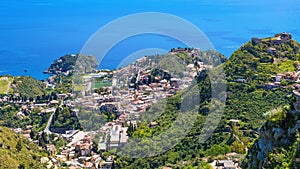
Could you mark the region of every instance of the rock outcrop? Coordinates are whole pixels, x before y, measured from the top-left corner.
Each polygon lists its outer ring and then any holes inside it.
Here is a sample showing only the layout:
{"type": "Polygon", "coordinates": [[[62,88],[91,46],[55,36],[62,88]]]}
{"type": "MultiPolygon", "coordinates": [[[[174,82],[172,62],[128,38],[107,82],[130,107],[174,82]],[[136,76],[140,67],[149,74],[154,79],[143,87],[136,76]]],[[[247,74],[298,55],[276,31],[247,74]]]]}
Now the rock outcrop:
{"type": "Polygon", "coordinates": [[[258,168],[296,168],[294,169],[300,168],[300,128],[300,109],[298,109],[300,101],[300,96],[298,92],[294,90],[293,95],[293,103],[289,106],[287,106],[271,114],[269,114],[270,118],[261,128],[259,131],[259,137],[254,143],[249,150],[247,155],[243,163],[243,168],[247,168],[251,169],[258,168]]]}

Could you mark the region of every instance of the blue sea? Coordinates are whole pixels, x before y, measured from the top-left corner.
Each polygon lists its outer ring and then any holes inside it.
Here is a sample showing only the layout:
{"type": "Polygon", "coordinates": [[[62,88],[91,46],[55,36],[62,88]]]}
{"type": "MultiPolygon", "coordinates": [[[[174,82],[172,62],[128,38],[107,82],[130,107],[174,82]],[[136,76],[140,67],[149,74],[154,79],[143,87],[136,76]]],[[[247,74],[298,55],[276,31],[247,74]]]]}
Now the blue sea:
{"type": "MultiPolygon", "coordinates": [[[[0,6],[0,75],[6,74],[17,75],[29,75],[39,79],[43,79],[47,77],[42,73],[51,63],[62,55],[79,53],[87,40],[99,29],[108,23],[120,17],[136,13],[145,12],[158,12],[172,14],[187,20],[201,29],[211,41],[217,50],[228,57],[240,46],[248,41],[253,37],[267,37],[282,32],[288,32],[292,33],[294,39],[300,41],[300,34],[299,30],[300,26],[299,18],[300,14],[300,1],[296,0],[276,0],[270,1],[254,0],[250,1],[242,0],[151,0],[147,1],[135,0],[55,0],[26,0],[22,1],[12,0],[2,0],[0,6]]],[[[181,42],[164,36],[154,35],[147,35],[133,37],[125,40],[116,45],[108,52],[100,66],[104,68],[114,69],[118,65],[123,58],[136,51],[148,48],[159,48],[168,51],[174,47],[184,46],[181,42]]]]}

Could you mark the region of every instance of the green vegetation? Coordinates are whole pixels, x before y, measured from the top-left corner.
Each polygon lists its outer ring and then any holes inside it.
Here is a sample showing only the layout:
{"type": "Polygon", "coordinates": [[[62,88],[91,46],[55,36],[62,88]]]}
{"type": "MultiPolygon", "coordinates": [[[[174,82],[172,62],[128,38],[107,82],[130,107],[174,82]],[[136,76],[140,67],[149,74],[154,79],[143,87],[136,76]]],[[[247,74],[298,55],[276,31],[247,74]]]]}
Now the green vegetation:
{"type": "Polygon", "coordinates": [[[169,74],[175,75],[179,76],[178,75],[182,74],[182,71],[185,70],[186,63],[183,62],[185,61],[176,55],[174,55],[176,56],[167,54],[157,57],[150,57],[152,62],[155,63],[154,67],[152,67],[152,70],[157,70],[168,71],[169,74]]]}
{"type": "Polygon", "coordinates": [[[65,93],[72,93],[73,85],[72,81],[73,79],[72,77],[68,76],[61,75],[57,75],[57,77],[55,79],[56,88],[53,90],[51,90],[47,93],[53,92],[52,93],[58,94],[65,93]]]}
{"type": "MultiPolygon", "coordinates": [[[[299,53],[300,45],[291,39],[285,43],[277,45],[269,44],[269,40],[254,46],[251,42],[245,44],[232,55],[230,59],[216,69],[224,68],[227,80],[227,97],[225,110],[221,121],[211,137],[204,143],[199,143],[199,136],[210,106],[210,82],[208,76],[203,76],[198,79],[200,95],[200,107],[196,122],[192,128],[180,143],[166,152],[157,156],[145,159],[140,158],[132,159],[118,156],[116,164],[117,168],[132,168],[136,166],[140,166],[140,168],[158,168],[162,166],[171,166],[175,168],[181,168],[180,165],[176,165],[176,161],[181,160],[191,162],[201,158],[209,156],[216,159],[221,155],[231,152],[240,153],[242,157],[246,152],[246,148],[259,136],[256,132],[268,118],[262,114],[274,108],[286,105],[290,101],[288,96],[292,90],[291,88],[280,88],[272,90],[268,90],[264,89],[264,85],[272,80],[271,76],[288,71],[295,71],[299,58],[299,53]],[[240,120],[240,127],[229,126],[229,119],[236,119],[240,120]],[[268,51],[270,45],[276,49],[277,54],[273,54],[268,51]]],[[[150,121],[138,124],[138,127],[129,135],[139,138],[147,138],[163,132],[170,128],[178,114],[177,114],[180,103],[177,95],[168,99],[166,107],[160,112],[160,116],[154,120],[159,125],[155,128],[149,127],[150,121]]],[[[182,52],[178,56],[183,59],[186,63],[192,63],[186,53],[182,52]]],[[[137,145],[133,148],[138,152],[147,152],[148,147],[142,147],[137,145]]],[[[284,118],[286,116],[278,116],[276,119],[284,118]]]]}
{"type": "Polygon", "coordinates": [[[3,127],[0,127],[0,168],[3,169],[12,168],[37,169],[42,169],[47,167],[39,163],[41,157],[45,157],[48,155],[44,152],[41,152],[36,145],[32,143],[28,140],[22,136],[15,133],[7,128],[3,127]]]}
{"type": "Polygon", "coordinates": [[[155,81],[153,80],[151,79],[155,79],[155,77],[161,77],[159,78],[169,80],[171,79],[171,75],[169,73],[159,69],[154,69],[151,71],[151,75],[154,77],[150,77],[150,81],[149,84],[153,82],[151,81],[155,81]]]}
{"type": "Polygon", "coordinates": [[[92,131],[99,130],[106,122],[106,120],[111,119],[117,118],[115,117],[117,116],[110,114],[107,116],[106,117],[105,113],[101,114],[99,114],[99,111],[95,111],[84,109],[86,108],[76,107],[79,109],[79,113],[77,113],[77,117],[80,122],[81,129],[85,130],[86,131],[92,131]]]}
{"type": "Polygon", "coordinates": [[[45,94],[44,84],[40,81],[34,79],[34,78],[27,76],[17,76],[19,77],[14,77],[14,79],[11,85],[12,85],[13,92],[10,94],[18,94],[22,97],[30,98],[34,98],[39,95],[39,96],[43,96],[41,95],[45,94]]]}
{"type": "Polygon", "coordinates": [[[8,94],[5,92],[7,92],[9,85],[8,87],[9,83],[6,79],[7,78],[3,79],[3,77],[1,78],[0,76],[0,94],[8,94]]]}
{"type": "Polygon", "coordinates": [[[21,76],[13,77],[9,75],[4,76],[0,77],[0,94],[4,95],[7,94],[13,95],[11,94],[16,94],[20,97],[26,97],[27,99],[31,98],[35,98],[38,95],[42,96],[45,92],[45,87],[43,83],[31,77],[27,76],[21,76]]]}
{"type": "Polygon", "coordinates": [[[262,134],[260,136],[250,147],[250,149],[243,164],[244,168],[248,167],[255,168],[259,168],[256,166],[259,162],[264,168],[272,168],[276,169],[287,168],[297,168],[293,161],[295,158],[299,158],[299,154],[296,153],[300,151],[297,147],[300,140],[299,134],[300,130],[296,127],[297,121],[299,118],[289,106],[285,106],[282,108],[280,108],[268,113],[267,115],[269,119],[262,125],[261,130],[262,134]],[[267,150],[262,150],[258,149],[258,141],[261,139],[267,139],[268,141],[266,144],[267,150]],[[257,153],[258,155],[259,151],[264,151],[260,153],[265,155],[265,156],[258,158],[257,153]],[[248,161],[254,161],[249,165],[248,161]],[[281,131],[280,133],[273,131],[281,131]]]}
{"type": "Polygon", "coordinates": [[[80,54],[76,54],[78,55],[66,55],[61,57],[52,64],[50,66],[44,73],[53,74],[62,74],[60,73],[72,74],[72,72],[74,69],[74,68],[78,69],[75,71],[83,71],[86,73],[90,73],[94,72],[98,65],[98,62],[96,58],[92,56],[84,56],[80,54]]]}
{"type": "MultiPolygon", "coordinates": [[[[283,87],[275,89],[266,89],[265,84],[272,81],[272,76],[277,74],[296,70],[300,56],[300,45],[293,40],[289,40],[285,43],[279,44],[272,44],[269,39],[256,45],[250,42],[246,43],[227,60],[220,54],[213,51],[199,52],[200,57],[196,58],[185,51],[176,53],[176,56],[167,54],[159,57],[150,57],[155,66],[147,70],[152,70],[149,82],[156,77],[170,78],[170,74],[181,75],[187,63],[197,65],[199,60],[205,63],[211,63],[215,66],[220,65],[211,71],[225,70],[227,87],[226,91],[227,99],[223,116],[218,126],[210,126],[211,128],[217,127],[212,136],[203,143],[199,142],[201,132],[211,105],[211,82],[206,71],[201,72],[197,79],[197,84],[191,89],[200,91],[199,107],[195,107],[195,102],[183,115],[179,115],[182,98],[188,98],[195,99],[194,93],[188,97],[183,92],[179,92],[165,101],[154,105],[144,115],[148,121],[140,122],[137,128],[129,126],[129,135],[133,138],[146,138],[153,137],[153,142],[147,140],[135,145],[129,144],[125,146],[134,153],[153,155],[151,150],[161,146],[156,142],[159,134],[168,130],[172,133],[186,134],[180,142],[172,147],[173,140],[163,142],[167,146],[171,146],[168,151],[150,158],[132,158],[116,155],[116,149],[103,154],[116,156],[115,168],[161,168],[166,165],[175,168],[211,168],[208,164],[201,160],[204,156],[213,159],[224,158],[225,153],[234,152],[238,153],[242,156],[245,155],[247,148],[255,146],[259,137],[257,130],[263,126],[263,132],[276,126],[285,130],[296,124],[289,108],[284,106],[290,103],[291,83],[282,79],[283,87]],[[188,121],[192,118],[197,120],[189,129],[186,125],[180,126],[174,121],[177,117],[184,121],[188,121]],[[275,107],[284,107],[269,115],[264,114],[275,107]],[[230,124],[230,119],[236,119],[240,121],[238,126],[230,124]],[[159,126],[152,128],[149,122],[156,122],[159,126]],[[269,52],[270,47],[276,48],[276,53],[269,52]],[[189,112],[195,112],[196,116],[189,116],[189,112]],[[222,57],[218,61],[215,56],[222,57]],[[157,117],[153,112],[159,113],[157,117]]],[[[63,106],[56,110],[51,125],[51,130],[63,133],[67,130],[74,129],[98,129],[103,123],[117,118],[118,114],[114,113],[114,109],[105,108],[99,112],[95,110],[92,111],[79,107],[78,117],[81,123],[79,124],[76,114],[68,107],[63,106]]],[[[54,99],[56,94],[72,92],[72,77],[60,73],[73,70],[77,58],[82,65],[81,70],[85,73],[94,71],[91,69],[85,69],[83,65],[88,62],[95,67],[95,60],[81,61],[79,56],[68,55],[63,57],[50,66],[48,73],[55,74],[57,87],[54,91],[50,90],[45,92],[54,99]]],[[[27,124],[33,125],[35,130],[42,131],[48,115],[37,117],[38,110],[32,110],[30,114],[23,119],[19,119],[14,115],[21,109],[16,105],[2,104],[0,114],[1,124],[10,127],[19,127],[24,128],[27,124]]],[[[279,168],[290,167],[295,153],[294,149],[299,135],[289,135],[291,143],[281,148],[275,148],[267,154],[266,159],[271,162],[270,168],[279,168]]],[[[33,99],[38,95],[46,95],[42,84],[29,77],[16,77],[13,82],[13,94],[18,93],[24,97],[33,99]]],[[[103,87],[110,84],[109,79],[105,82],[99,78],[92,86],[98,93],[105,92],[103,87]]],[[[14,144],[15,150],[23,151],[22,141],[18,141],[14,144]]],[[[44,135],[39,140],[44,144],[49,142],[44,135]]],[[[60,140],[55,143],[57,147],[65,143],[60,140]]],[[[168,140],[168,135],[164,135],[164,140],[168,140]]],[[[82,89],[82,86],[77,86],[76,90],[82,89]]],[[[217,112],[216,107],[211,108],[217,112]]],[[[135,63],[141,65],[146,63],[135,63]]],[[[135,82],[134,77],[131,82],[135,82]]]]}
{"type": "Polygon", "coordinates": [[[92,89],[99,89],[105,87],[111,86],[111,82],[94,82],[92,86],[92,89]]]}
{"type": "Polygon", "coordinates": [[[205,156],[208,157],[216,157],[220,155],[225,155],[227,153],[231,152],[231,150],[229,146],[227,145],[213,145],[211,148],[206,151],[205,156]]]}
{"type": "Polygon", "coordinates": [[[244,78],[249,83],[256,85],[262,85],[266,82],[268,82],[271,80],[271,76],[280,73],[292,71],[296,71],[296,66],[300,58],[299,49],[300,45],[294,40],[290,40],[285,43],[278,45],[274,45],[269,42],[262,43],[254,45],[250,42],[246,43],[231,56],[228,62],[225,63],[224,67],[229,81],[233,81],[240,77],[244,78]],[[276,54],[269,53],[268,50],[270,46],[276,49],[276,54]]]}
{"type": "Polygon", "coordinates": [[[296,148],[296,142],[295,144],[290,146],[291,147],[283,148],[277,148],[272,152],[269,153],[267,159],[270,163],[271,165],[268,167],[276,169],[280,169],[284,168],[285,169],[292,168],[292,166],[296,148]]]}
{"type": "Polygon", "coordinates": [[[64,107],[60,108],[60,107],[56,109],[56,112],[55,112],[51,123],[50,130],[53,131],[60,133],[64,133],[68,130],[81,129],[80,124],[77,118],[75,113],[71,111],[69,107],[64,107]]]}
{"type": "Polygon", "coordinates": [[[296,71],[295,64],[296,63],[290,60],[286,60],[288,61],[284,61],[278,64],[278,68],[283,72],[292,72],[296,71]]]}
{"type": "Polygon", "coordinates": [[[30,127],[31,125],[36,132],[40,131],[44,129],[47,121],[50,116],[50,114],[40,114],[42,110],[35,108],[37,109],[33,109],[27,108],[21,111],[21,106],[17,104],[0,103],[0,108],[1,106],[0,113],[0,125],[3,126],[11,128],[21,128],[26,131],[26,127],[30,125],[30,127]],[[23,117],[18,117],[16,113],[21,112],[26,115],[23,119],[23,117]]]}

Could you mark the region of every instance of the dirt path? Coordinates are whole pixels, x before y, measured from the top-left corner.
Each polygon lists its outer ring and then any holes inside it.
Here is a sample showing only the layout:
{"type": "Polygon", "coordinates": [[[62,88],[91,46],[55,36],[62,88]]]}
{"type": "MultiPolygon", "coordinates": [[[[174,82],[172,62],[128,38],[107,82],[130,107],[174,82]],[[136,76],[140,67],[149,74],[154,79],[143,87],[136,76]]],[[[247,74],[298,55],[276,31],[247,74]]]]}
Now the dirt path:
{"type": "Polygon", "coordinates": [[[7,81],[8,84],[5,92],[6,96],[9,92],[9,88],[10,90],[11,83],[8,77],[3,77],[1,78],[0,79],[0,80],[4,80],[7,81]]]}
{"type": "Polygon", "coordinates": [[[11,83],[8,77],[6,77],[7,83],[8,81],[8,86],[6,92],[7,95],[9,92],[9,88],[10,90],[11,83]]]}

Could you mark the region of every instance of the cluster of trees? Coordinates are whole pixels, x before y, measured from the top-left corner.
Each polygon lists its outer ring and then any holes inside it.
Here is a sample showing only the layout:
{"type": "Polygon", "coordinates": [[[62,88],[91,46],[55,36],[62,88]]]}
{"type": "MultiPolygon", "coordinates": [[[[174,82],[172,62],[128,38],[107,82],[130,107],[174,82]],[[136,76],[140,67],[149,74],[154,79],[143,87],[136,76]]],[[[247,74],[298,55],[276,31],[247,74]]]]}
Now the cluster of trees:
{"type": "Polygon", "coordinates": [[[29,107],[21,112],[26,116],[22,119],[19,119],[16,114],[21,110],[21,105],[17,104],[0,103],[0,108],[1,106],[0,113],[0,124],[1,126],[5,126],[11,128],[21,128],[26,131],[26,127],[30,125],[33,126],[34,130],[38,132],[39,131],[43,130],[46,125],[47,121],[50,116],[50,114],[40,114],[41,110],[37,108],[33,109],[29,108],[29,107]]]}
{"type": "Polygon", "coordinates": [[[73,113],[70,108],[66,106],[62,107],[58,107],[55,112],[49,129],[57,132],[64,133],[68,130],[81,129],[81,127],[76,115],[74,111],[73,113]]]}
{"type": "MultiPolygon", "coordinates": [[[[44,148],[46,148],[46,144],[53,144],[56,148],[57,151],[59,151],[61,147],[65,146],[67,143],[68,142],[61,137],[54,134],[48,134],[43,131],[42,131],[38,133],[34,132],[34,129],[30,134],[31,139],[36,140],[38,140],[38,145],[44,148]]],[[[49,153],[48,151],[47,153],[49,153]]]]}
{"type": "Polygon", "coordinates": [[[74,85],[72,80],[75,78],[72,76],[56,75],[55,82],[56,87],[55,88],[54,90],[50,89],[48,89],[48,93],[53,93],[51,92],[59,94],[62,93],[72,93],[73,91],[73,86],[74,88],[73,84],[74,85]]]}
{"type": "MultiPolygon", "coordinates": [[[[155,76],[156,77],[160,77],[160,79],[164,79],[169,80],[171,79],[171,75],[169,73],[159,69],[154,69],[151,71],[151,75],[154,76],[154,77],[149,79],[154,79],[155,76]]],[[[151,81],[150,83],[152,83],[151,81]]]]}
{"type": "Polygon", "coordinates": [[[112,105],[105,105],[101,106],[99,112],[100,110],[100,113],[104,118],[107,122],[110,122],[117,119],[120,115],[116,106],[111,104],[112,105]]]}

